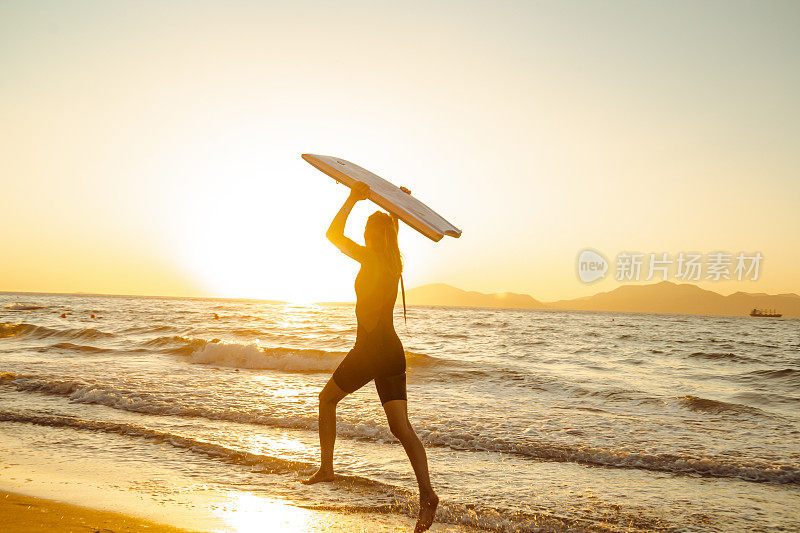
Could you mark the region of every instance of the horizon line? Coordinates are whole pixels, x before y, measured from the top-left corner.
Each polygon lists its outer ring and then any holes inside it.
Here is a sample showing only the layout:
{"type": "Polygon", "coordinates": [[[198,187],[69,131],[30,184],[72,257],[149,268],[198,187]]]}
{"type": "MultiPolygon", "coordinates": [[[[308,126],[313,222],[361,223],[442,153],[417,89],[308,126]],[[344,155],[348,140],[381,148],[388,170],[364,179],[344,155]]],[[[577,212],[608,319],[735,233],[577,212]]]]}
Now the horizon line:
{"type": "MultiPolygon", "coordinates": [[[[183,295],[136,294],[124,293],[106,293],[74,291],[70,292],[36,291],[16,291],[0,290],[0,294],[20,294],[74,296],[96,296],[188,299],[213,300],[250,301],[269,303],[306,303],[318,305],[354,304],[355,300],[301,302],[268,298],[183,295]]],[[[773,294],[761,292],[736,291],[726,295],[709,289],[705,289],[694,283],[679,283],[667,280],[663,280],[652,283],[622,283],[613,289],[606,291],[598,291],[591,295],[572,298],[565,298],[547,301],[539,300],[529,293],[522,293],[510,291],[490,292],[483,292],[475,290],[463,289],[444,282],[435,282],[423,284],[409,289],[409,291],[433,285],[445,285],[466,292],[474,292],[488,296],[509,295],[527,296],[543,304],[554,303],[583,299],[610,292],[625,286],[644,287],[666,284],[677,286],[691,286],[726,297],[739,293],[754,295],[777,296],[793,296],[800,297],[800,294],[794,292],[778,293],[773,294]]],[[[471,307],[469,306],[445,306],[449,307],[471,307]]],[[[428,304],[411,304],[415,305],[430,305],[428,304]]]]}

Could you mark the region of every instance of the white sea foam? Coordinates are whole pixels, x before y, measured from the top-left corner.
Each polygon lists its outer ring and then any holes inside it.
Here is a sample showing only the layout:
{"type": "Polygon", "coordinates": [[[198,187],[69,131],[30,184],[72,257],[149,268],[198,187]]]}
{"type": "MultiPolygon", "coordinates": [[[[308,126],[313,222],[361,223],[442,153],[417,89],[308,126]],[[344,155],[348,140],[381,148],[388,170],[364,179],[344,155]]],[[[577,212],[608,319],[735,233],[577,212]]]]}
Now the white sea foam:
{"type": "Polygon", "coordinates": [[[45,309],[48,307],[43,305],[31,304],[11,303],[4,306],[4,309],[15,311],[21,311],[34,310],[45,309]]]}
{"type": "MultiPolygon", "coordinates": [[[[256,343],[220,342],[203,341],[196,339],[177,338],[192,351],[188,359],[193,363],[245,369],[263,369],[296,372],[333,372],[348,352],[310,349],[300,349],[284,347],[263,347],[256,343]]],[[[407,365],[414,367],[424,367],[442,363],[454,364],[428,355],[405,351],[407,365]]],[[[179,352],[184,352],[182,347],[179,352]]]]}
{"type": "Polygon", "coordinates": [[[194,363],[246,369],[265,369],[298,372],[326,372],[334,370],[346,353],[342,352],[333,352],[321,350],[306,349],[276,348],[263,348],[254,343],[218,342],[209,342],[191,352],[190,361],[194,363]]]}

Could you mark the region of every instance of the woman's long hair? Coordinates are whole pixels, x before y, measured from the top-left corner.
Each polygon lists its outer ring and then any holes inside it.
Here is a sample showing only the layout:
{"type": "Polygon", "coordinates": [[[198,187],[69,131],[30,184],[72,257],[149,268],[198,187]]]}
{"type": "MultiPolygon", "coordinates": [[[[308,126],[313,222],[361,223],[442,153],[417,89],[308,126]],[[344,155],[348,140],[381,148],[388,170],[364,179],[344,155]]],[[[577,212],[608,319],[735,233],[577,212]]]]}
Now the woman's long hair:
{"type": "Polygon", "coordinates": [[[397,229],[391,217],[387,214],[381,211],[377,211],[368,217],[367,226],[374,225],[377,236],[383,234],[383,238],[378,238],[378,242],[382,243],[381,249],[377,250],[384,255],[387,265],[391,273],[398,276],[402,274],[403,262],[398,243],[397,229]]]}

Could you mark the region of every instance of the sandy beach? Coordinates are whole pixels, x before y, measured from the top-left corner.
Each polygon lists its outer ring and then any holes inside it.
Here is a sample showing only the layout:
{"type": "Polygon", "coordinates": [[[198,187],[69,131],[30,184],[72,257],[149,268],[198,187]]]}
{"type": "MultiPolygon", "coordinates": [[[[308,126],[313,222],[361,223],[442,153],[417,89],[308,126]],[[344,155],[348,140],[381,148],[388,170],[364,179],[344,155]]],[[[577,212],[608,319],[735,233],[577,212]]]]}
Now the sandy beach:
{"type": "MultiPolygon", "coordinates": [[[[133,515],[75,505],[0,490],[0,518],[4,530],[19,533],[48,532],[71,533],[84,533],[88,531],[103,533],[131,533],[145,531],[152,533],[187,533],[201,531],[197,529],[185,529],[171,525],[152,521],[133,515]]],[[[287,505],[274,504],[269,511],[250,524],[244,523],[206,530],[229,531],[320,531],[324,532],[347,531],[373,531],[377,530],[392,531],[411,530],[414,523],[389,518],[362,516],[347,516],[336,513],[308,511],[287,505]]],[[[444,531],[447,529],[436,527],[432,531],[444,531]]]]}
{"type": "MultiPolygon", "coordinates": [[[[88,531],[100,533],[131,533],[145,531],[152,533],[190,533],[202,531],[234,531],[239,532],[260,531],[334,532],[362,531],[413,531],[413,521],[367,514],[346,515],[341,513],[308,510],[284,504],[272,503],[243,514],[225,525],[208,521],[208,529],[186,529],[170,524],[149,520],[140,516],[77,505],[0,490],[0,521],[4,531],[19,533],[50,532],[67,533],[84,533],[88,531]]],[[[430,531],[468,531],[463,529],[436,525],[430,531]]],[[[169,515],[165,515],[165,519],[170,519],[169,515]]]]}
{"type": "Polygon", "coordinates": [[[136,532],[144,530],[154,533],[176,533],[190,531],[166,525],[155,523],[138,517],[107,511],[97,510],[19,494],[0,491],[0,512],[4,529],[21,533],[50,531],[67,533],[74,532],[96,531],[122,533],[136,532]]]}
{"type": "MultiPolygon", "coordinates": [[[[271,531],[302,532],[329,532],[413,531],[413,517],[365,509],[338,510],[307,506],[264,484],[247,492],[227,489],[218,484],[199,483],[194,474],[185,471],[172,454],[164,455],[155,445],[149,451],[125,458],[114,454],[119,451],[118,443],[102,443],[91,437],[86,441],[74,432],[71,450],[61,448],[64,438],[48,428],[37,428],[14,423],[5,424],[0,443],[4,458],[0,470],[0,530],[17,532],[38,531],[123,533],[137,531],[176,533],[180,531],[227,532],[241,533],[271,531]],[[99,451],[98,444],[108,452],[99,451]],[[32,429],[39,434],[28,433],[32,429]]],[[[347,490],[347,479],[341,479],[315,490],[320,493],[333,495],[347,490]]],[[[470,532],[471,528],[449,524],[433,524],[433,532],[470,532]]],[[[298,482],[287,479],[287,491],[298,482]]]]}

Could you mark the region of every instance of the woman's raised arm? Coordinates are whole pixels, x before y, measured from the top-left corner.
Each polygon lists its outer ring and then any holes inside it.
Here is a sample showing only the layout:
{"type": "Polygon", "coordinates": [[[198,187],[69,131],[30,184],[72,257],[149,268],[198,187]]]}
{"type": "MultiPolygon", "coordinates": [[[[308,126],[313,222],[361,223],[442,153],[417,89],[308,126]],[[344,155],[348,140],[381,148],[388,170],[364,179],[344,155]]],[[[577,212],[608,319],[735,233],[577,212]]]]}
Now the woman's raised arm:
{"type": "Polygon", "coordinates": [[[344,231],[347,219],[353,207],[357,202],[368,198],[370,190],[368,185],[362,182],[358,182],[352,186],[349,195],[331,223],[326,233],[326,237],[345,254],[362,263],[367,254],[366,247],[359,245],[344,235],[344,231]]]}

